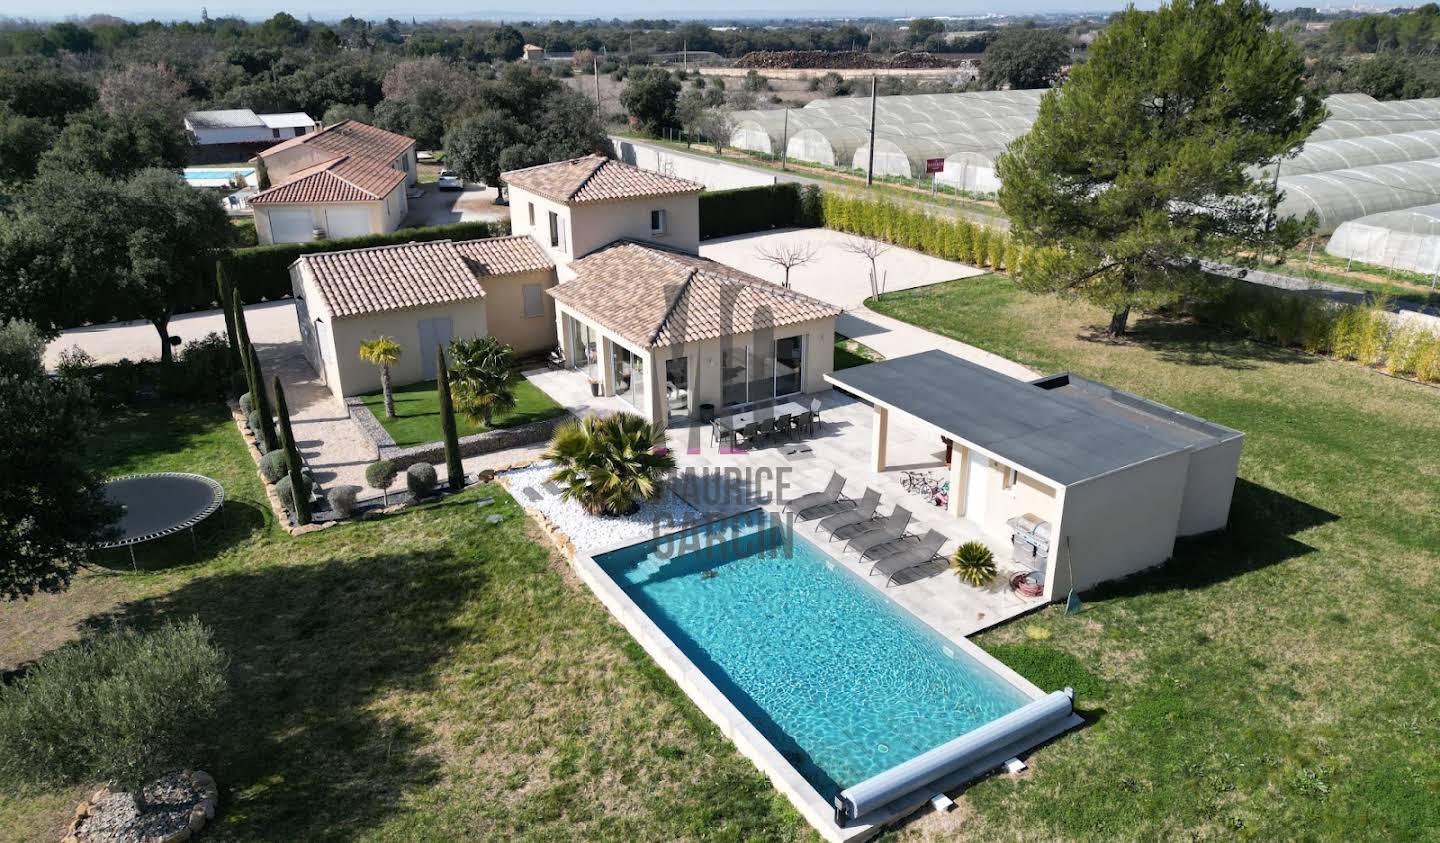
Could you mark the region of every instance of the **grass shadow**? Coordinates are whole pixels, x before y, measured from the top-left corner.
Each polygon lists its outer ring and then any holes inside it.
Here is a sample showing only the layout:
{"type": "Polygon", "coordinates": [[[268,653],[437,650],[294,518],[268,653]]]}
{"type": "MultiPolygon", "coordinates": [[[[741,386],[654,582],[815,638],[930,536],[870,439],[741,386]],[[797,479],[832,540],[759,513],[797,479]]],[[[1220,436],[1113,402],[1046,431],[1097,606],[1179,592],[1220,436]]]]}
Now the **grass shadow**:
{"type": "Polygon", "coordinates": [[[1172,558],[1163,565],[1121,580],[1103,584],[1087,592],[1086,598],[1102,599],[1176,590],[1198,589],[1314,552],[1315,548],[1295,538],[1296,534],[1337,520],[1340,516],[1292,497],[1237,477],[1228,527],[1221,531],[1178,539],[1172,558]]]}
{"type": "Polygon", "coordinates": [[[1089,332],[1076,335],[1081,341],[1098,344],[1129,344],[1148,350],[1161,362],[1187,366],[1215,367],[1235,371],[1253,370],[1263,363],[1310,364],[1318,362],[1319,358],[1294,349],[1257,342],[1218,330],[1213,326],[1191,320],[1147,313],[1135,320],[1127,337],[1117,342],[1098,326],[1089,332]]]}
{"type": "Polygon", "coordinates": [[[169,619],[199,617],[231,659],[231,699],[202,761],[225,790],[217,832],[235,839],[350,840],[401,808],[406,792],[434,781],[441,759],[423,749],[432,740],[421,720],[394,702],[408,693],[436,687],[435,670],[464,638],[464,626],[453,621],[470,595],[483,585],[484,574],[449,548],[401,555],[376,554],[356,559],[332,559],[308,565],[276,565],[197,578],[171,593],[127,604],[116,612],[90,621],[92,630],[117,624],[144,627],[169,619]]]}

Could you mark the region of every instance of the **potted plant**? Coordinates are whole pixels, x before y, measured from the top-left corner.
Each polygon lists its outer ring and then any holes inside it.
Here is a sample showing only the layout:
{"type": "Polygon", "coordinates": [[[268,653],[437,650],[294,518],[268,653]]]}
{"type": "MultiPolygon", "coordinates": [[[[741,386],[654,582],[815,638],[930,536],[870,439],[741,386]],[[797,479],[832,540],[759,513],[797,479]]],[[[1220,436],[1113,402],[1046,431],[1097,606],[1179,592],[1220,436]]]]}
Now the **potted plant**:
{"type": "Polygon", "coordinates": [[[997,571],[994,556],[990,549],[979,541],[970,541],[959,546],[951,558],[951,568],[961,579],[975,587],[984,587],[994,580],[997,571]]]}
{"type": "Polygon", "coordinates": [[[591,377],[588,381],[592,397],[598,397],[600,394],[600,383],[591,377]]]}

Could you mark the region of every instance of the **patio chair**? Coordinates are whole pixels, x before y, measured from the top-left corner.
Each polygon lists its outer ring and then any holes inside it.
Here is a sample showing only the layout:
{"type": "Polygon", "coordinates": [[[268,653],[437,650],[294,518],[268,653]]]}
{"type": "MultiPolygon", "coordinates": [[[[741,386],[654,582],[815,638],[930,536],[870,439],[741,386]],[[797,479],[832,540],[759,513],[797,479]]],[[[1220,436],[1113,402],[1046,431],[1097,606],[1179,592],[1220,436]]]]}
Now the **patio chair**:
{"type": "Polygon", "coordinates": [[[821,423],[820,413],[821,409],[821,403],[820,399],[816,398],[812,399],[810,412],[812,417],[813,425],[818,427],[821,423]]]}
{"type": "Polygon", "coordinates": [[[870,570],[869,575],[879,573],[887,576],[886,587],[892,583],[896,575],[903,571],[925,564],[938,556],[940,548],[947,538],[935,530],[930,530],[919,540],[918,544],[907,544],[877,559],[870,570]]]}
{"type": "Polygon", "coordinates": [[[887,518],[875,525],[858,525],[861,529],[849,535],[845,551],[856,550],[862,553],[881,544],[904,537],[912,516],[909,511],[900,506],[896,506],[887,518]]]}
{"type": "Polygon", "coordinates": [[[813,432],[816,420],[816,417],[813,411],[806,411],[792,417],[792,422],[794,430],[797,434],[803,430],[807,435],[813,432]]]}
{"type": "Polygon", "coordinates": [[[841,499],[846,480],[840,473],[834,471],[824,491],[806,494],[786,502],[782,508],[782,512],[789,511],[798,511],[821,504],[841,499]]]}
{"type": "Polygon", "coordinates": [[[759,438],[759,424],[752,422],[745,425],[738,431],[732,431],[732,436],[734,440],[734,444],[738,446],[740,438],[744,438],[747,443],[752,442],[759,438]]]}
{"type": "Polygon", "coordinates": [[[776,435],[790,436],[792,432],[792,414],[786,413],[778,416],[774,419],[774,427],[776,435]]]}
{"type": "Polygon", "coordinates": [[[761,419],[758,423],[758,438],[764,439],[769,437],[776,433],[776,419],[773,417],[761,419]]]}
{"type": "Polygon", "coordinates": [[[880,501],[880,493],[869,487],[853,509],[833,514],[823,517],[817,525],[818,530],[833,534],[836,529],[852,525],[865,523],[874,520],[876,510],[880,501]]]}
{"type": "Polygon", "coordinates": [[[712,443],[723,442],[727,437],[731,439],[733,446],[735,437],[735,430],[720,420],[713,420],[711,424],[712,430],[712,443]]]}

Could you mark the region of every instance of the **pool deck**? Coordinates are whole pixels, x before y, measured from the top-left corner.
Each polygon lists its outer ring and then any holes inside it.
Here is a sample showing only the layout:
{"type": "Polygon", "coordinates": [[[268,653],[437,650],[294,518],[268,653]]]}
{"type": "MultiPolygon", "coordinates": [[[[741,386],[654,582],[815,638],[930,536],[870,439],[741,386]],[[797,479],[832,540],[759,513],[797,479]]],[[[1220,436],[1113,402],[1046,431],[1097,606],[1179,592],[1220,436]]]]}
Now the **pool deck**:
{"type": "MultiPolygon", "coordinates": [[[[672,426],[666,439],[678,462],[676,492],[702,514],[718,516],[769,505],[824,488],[833,470],[849,479],[844,493],[857,500],[869,485],[881,494],[880,513],[885,514],[897,503],[913,512],[912,534],[935,528],[949,539],[940,551],[946,556],[964,541],[980,540],[994,551],[999,576],[989,588],[977,588],[960,581],[939,561],[904,574],[888,587],[881,576],[865,577],[866,581],[948,638],[958,640],[1046,605],[1043,597],[1023,598],[1008,588],[1008,574],[1031,568],[1011,561],[1010,537],[984,533],[974,521],[957,517],[902,488],[904,472],[925,470],[941,480],[945,477],[943,446],[936,433],[897,414],[891,414],[886,472],[876,473],[871,466],[871,406],[832,389],[814,396],[822,400],[821,425],[815,434],[738,453],[726,452],[710,441],[710,426],[672,426]]],[[[620,397],[591,398],[586,380],[572,371],[528,371],[525,376],[578,415],[630,410],[620,397]]],[[[817,533],[814,522],[795,522],[795,531],[862,576],[869,569],[856,553],[842,554],[842,544],[817,533]]],[[[575,539],[578,548],[586,549],[582,540],[575,539]]]]}

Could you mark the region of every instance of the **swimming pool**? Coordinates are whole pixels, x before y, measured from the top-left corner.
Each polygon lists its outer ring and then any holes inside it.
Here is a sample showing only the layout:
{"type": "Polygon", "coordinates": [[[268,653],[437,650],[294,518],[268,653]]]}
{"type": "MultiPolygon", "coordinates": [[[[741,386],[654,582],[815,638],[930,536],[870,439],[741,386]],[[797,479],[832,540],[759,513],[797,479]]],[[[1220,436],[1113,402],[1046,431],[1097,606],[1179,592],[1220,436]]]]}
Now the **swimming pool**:
{"type": "Polygon", "coordinates": [[[1035,699],[1038,689],[1021,686],[929,628],[803,538],[781,528],[768,513],[758,510],[593,557],[600,568],[828,803],[841,791],[1023,707],[1035,699]]]}
{"type": "Polygon", "coordinates": [[[248,182],[255,172],[255,168],[186,168],[182,170],[182,177],[190,184],[197,187],[227,187],[241,179],[248,182]]]}

